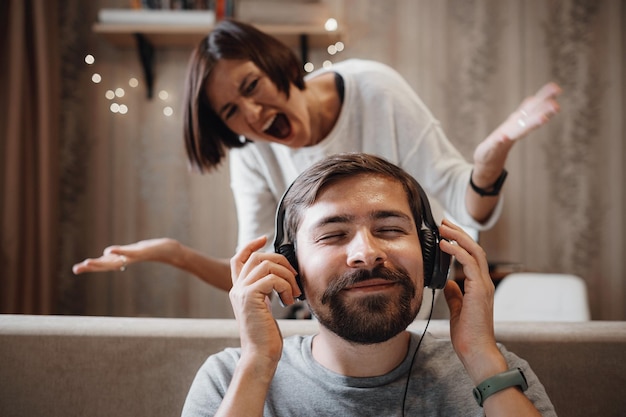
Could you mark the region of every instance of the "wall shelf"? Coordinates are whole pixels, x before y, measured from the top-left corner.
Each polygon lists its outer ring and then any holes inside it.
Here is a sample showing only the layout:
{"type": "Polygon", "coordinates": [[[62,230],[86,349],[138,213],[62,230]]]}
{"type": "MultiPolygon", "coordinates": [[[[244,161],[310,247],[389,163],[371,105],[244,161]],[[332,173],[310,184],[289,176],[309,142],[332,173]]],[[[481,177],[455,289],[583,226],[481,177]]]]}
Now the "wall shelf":
{"type": "MultiPolygon", "coordinates": [[[[128,48],[137,46],[133,34],[140,33],[155,47],[187,47],[192,48],[212,29],[214,25],[169,25],[147,24],[107,23],[96,22],[93,26],[93,32],[103,37],[116,47],[128,48]]],[[[301,36],[306,36],[310,47],[314,48],[325,47],[340,40],[341,36],[339,31],[328,32],[322,26],[314,25],[264,24],[253,24],[257,28],[277,38],[286,44],[293,47],[300,47],[301,36]]]]}
{"type": "MultiPolygon", "coordinates": [[[[96,22],[92,28],[93,32],[101,36],[113,45],[120,48],[137,48],[143,69],[147,88],[147,97],[152,99],[153,89],[155,52],[156,48],[186,48],[191,49],[197,45],[203,37],[211,31],[214,25],[210,24],[164,24],[142,23],[110,23],[96,22]]],[[[309,48],[324,48],[340,40],[341,34],[337,31],[327,32],[322,25],[260,24],[251,23],[257,28],[275,37],[287,45],[299,49],[302,62],[307,62],[309,48]]]]}

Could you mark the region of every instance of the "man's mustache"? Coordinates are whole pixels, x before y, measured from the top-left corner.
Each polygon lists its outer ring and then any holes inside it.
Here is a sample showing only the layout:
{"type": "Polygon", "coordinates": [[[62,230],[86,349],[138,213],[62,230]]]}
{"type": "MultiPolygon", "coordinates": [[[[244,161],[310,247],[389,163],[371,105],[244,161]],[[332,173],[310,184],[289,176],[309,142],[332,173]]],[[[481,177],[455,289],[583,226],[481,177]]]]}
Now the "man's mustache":
{"type": "Polygon", "coordinates": [[[407,271],[390,269],[383,266],[379,266],[371,270],[363,269],[357,269],[345,272],[337,277],[332,281],[324,292],[321,299],[321,304],[326,304],[337,294],[346,288],[371,279],[381,279],[393,282],[400,282],[411,281],[407,271]]]}

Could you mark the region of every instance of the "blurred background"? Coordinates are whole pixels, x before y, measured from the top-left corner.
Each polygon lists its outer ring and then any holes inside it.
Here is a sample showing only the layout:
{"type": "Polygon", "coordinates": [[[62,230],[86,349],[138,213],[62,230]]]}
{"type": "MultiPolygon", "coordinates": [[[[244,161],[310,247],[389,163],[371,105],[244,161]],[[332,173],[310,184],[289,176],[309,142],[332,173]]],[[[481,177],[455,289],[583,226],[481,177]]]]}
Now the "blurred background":
{"type": "MultiPolygon", "coordinates": [[[[206,176],[189,172],[182,139],[182,89],[189,52],[203,33],[194,21],[165,30],[166,34],[138,46],[136,35],[142,28],[128,24],[118,30],[103,23],[103,12],[142,6],[127,0],[6,0],[0,5],[1,51],[5,62],[0,68],[0,166],[2,238],[0,280],[0,313],[232,318],[228,295],[172,267],[149,263],[131,266],[124,272],[73,275],[71,265],[87,257],[98,257],[106,246],[157,237],[171,237],[212,256],[229,257],[234,253],[237,227],[227,165],[206,176]]],[[[472,150],[528,96],[550,80],[562,86],[561,113],[547,125],[515,146],[507,163],[509,174],[504,190],[505,210],[497,226],[478,236],[492,264],[517,271],[570,273],[582,277],[587,284],[592,316],[594,320],[626,320],[625,248],[626,222],[625,161],[626,2],[622,0],[241,0],[227,3],[228,9],[215,10],[215,0],[202,5],[212,10],[263,26],[284,37],[312,69],[350,58],[366,58],[385,62],[400,72],[440,120],[447,135],[470,161],[472,150]],[[322,29],[330,17],[336,21],[336,31],[326,35],[322,29]],[[304,51],[300,34],[307,34],[304,51]]],[[[180,7],[180,1],[161,1],[159,7],[180,7]]]]}

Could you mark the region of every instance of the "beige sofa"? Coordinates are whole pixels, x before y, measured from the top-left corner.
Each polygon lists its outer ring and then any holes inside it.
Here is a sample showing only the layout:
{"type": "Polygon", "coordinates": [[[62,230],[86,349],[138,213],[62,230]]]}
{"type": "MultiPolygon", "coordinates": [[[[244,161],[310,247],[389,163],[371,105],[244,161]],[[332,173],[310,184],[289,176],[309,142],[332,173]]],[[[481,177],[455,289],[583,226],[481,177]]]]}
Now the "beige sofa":
{"type": "MultiPolygon", "coordinates": [[[[198,368],[209,354],[238,343],[237,327],[234,320],[122,318],[0,315],[0,417],[134,416],[179,416],[189,386],[198,368]]],[[[560,416],[626,416],[626,322],[590,322],[577,323],[499,323],[496,328],[498,340],[529,361],[547,389],[560,416]]],[[[279,321],[285,336],[296,333],[310,333],[316,330],[317,323],[309,320],[279,321]]],[[[432,321],[429,327],[430,333],[448,338],[448,321],[432,321]]],[[[411,327],[421,330],[426,322],[417,321],[411,327]]]]}

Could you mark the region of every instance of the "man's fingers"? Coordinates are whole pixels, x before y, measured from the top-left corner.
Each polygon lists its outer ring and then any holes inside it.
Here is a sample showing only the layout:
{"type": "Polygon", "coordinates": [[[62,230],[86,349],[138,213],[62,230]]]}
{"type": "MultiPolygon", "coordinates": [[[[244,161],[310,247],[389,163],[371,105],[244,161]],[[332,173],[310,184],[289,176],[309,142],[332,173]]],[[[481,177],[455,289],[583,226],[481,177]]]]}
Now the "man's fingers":
{"type": "Polygon", "coordinates": [[[296,272],[284,256],[279,254],[258,252],[265,244],[267,240],[264,236],[252,241],[243,247],[231,260],[231,276],[234,285],[241,287],[254,286],[258,289],[262,288],[264,294],[269,295],[274,290],[280,294],[283,301],[287,304],[291,304],[295,302],[294,298],[301,295],[301,292],[295,278],[296,272]],[[259,287],[257,283],[262,280],[265,286],[259,287]]]}
{"type": "Polygon", "coordinates": [[[439,230],[442,237],[457,243],[456,245],[443,239],[440,246],[443,251],[455,257],[462,266],[467,276],[479,276],[488,275],[488,264],[486,254],[483,248],[470,237],[463,229],[444,219],[442,224],[439,230]]]}
{"type": "Polygon", "coordinates": [[[455,281],[447,281],[444,290],[444,294],[450,313],[450,320],[453,324],[457,320],[460,315],[462,309],[463,301],[463,295],[458,285],[455,281]]]}
{"type": "Polygon", "coordinates": [[[230,261],[231,269],[231,277],[233,284],[236,282],[244,267],[246,263],[253,254],[264,246],[267,240],[267,236],[262,236],[255,239],[248,243],[238,252],[232,257],[230,261]]]}

